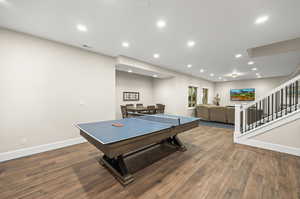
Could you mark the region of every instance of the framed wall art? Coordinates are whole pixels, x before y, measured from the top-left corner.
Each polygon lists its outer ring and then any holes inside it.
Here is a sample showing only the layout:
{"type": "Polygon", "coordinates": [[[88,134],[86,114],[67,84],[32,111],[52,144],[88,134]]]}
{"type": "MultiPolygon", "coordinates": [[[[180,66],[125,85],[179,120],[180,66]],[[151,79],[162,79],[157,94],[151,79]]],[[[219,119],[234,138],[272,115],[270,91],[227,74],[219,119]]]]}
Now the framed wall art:
{"type": "Polygon", "coordinates": [[[123,101],[139,101],[140,99],[140,93],[138,92],[123,92],[123,101]]]}

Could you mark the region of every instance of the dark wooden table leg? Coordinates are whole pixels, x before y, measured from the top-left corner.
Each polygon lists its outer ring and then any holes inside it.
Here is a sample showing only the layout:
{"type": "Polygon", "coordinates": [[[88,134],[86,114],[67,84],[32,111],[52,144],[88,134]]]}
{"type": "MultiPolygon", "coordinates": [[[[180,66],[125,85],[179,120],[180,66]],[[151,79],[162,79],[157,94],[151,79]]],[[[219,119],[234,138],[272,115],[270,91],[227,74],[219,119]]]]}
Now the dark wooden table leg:
{"type": "Polygon", "coordinates": [[[130,174],[126,165],[124,161],[124,159],[122,155],[117,157],[118,158],[110,158],[104,155],[100,160],[100,164],[101,164],[107,168],[122,185],[126,185],[132,182],[134,179],[131,174],[130,174]]]}
{"type": "Polygon", "coordinates": [[[177,136],[172,136],[174,137],[171,137],[166,140],[168,144],[174,146],[180,150],[181,151],[185,151],[187,150],[183,143],[181,141],[177,136]]]}
{"type": "Polygon", "coordinates": [[[182,144],[181,140],[176,136],[173,137],[174,142],[179,148],[180,151],[186,151],[187,150],[183,143],[182,144]]]}

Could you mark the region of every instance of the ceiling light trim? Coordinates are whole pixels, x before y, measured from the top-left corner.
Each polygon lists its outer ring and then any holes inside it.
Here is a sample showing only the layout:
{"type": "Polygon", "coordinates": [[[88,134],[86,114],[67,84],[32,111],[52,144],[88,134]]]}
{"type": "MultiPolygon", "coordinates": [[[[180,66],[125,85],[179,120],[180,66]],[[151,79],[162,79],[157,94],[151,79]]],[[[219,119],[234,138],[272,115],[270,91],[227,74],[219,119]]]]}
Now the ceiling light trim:
{"type": "Polygon", "coordinates": [[[86,26],[82,24],[77,24],[77,26],[76,26],[78,31],[83,32],[87,32],[88,30],[87,26],[86,26]]]}
{"type": "Polygon", "coordinates": [[[255,24],[260,25],[258,24],[263,24],[269,20],[269,16],[267,15],[263,15],[259,17],[255,20],[255,24]]]}

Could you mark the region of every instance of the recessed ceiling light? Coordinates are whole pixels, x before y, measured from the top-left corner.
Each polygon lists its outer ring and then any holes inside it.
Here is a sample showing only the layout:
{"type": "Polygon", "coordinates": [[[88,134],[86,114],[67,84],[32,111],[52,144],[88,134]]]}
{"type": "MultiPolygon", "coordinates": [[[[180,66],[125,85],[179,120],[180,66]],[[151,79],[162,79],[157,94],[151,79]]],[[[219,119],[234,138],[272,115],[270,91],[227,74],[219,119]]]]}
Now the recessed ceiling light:
{"type": "Polygon", "coordinates": [[[159,58],[160,56],[160,55],[156,53],[152,56],[155,58],[159,58]]]}
{"type": "Polygon", "coordinates": [[[200,72],[203,73],[204,71],[204,69],[200,69],[200,72]]]}
{"type": "Polygon", "coordinates": [[[242,54],[237,54],[236,53],[235,58],[239,58],[242,57],[242,54]]]}
{"type": "Polygon", "coordinates": [[[269,16],[265,15],[263,16],[258,17],[255,21],[255,24],[262,24],[266,22],[267,20],[268,22],[269,16]]]}
{"type": "Polygon", "coordinates": [[[212,77],[215,75],[212,73],[209,75],[212,77]]]}
{"type": "Polygon", "coordinates": [[[257,71],[257,68],[252,68],[252,71],[257,71]]]}
{"type": "Polygon", "coordinates": [[[132,73],[132,70],[128,70],[128,73],[132,73]]]}
{"type": "Polygon", "coordinates": [[[245,74],[235,71],[234,71],[229,75],[233,78],[235,78],[243,75],[245,74]]]}
{"type": "Polygon", "coordinates": [[[230,75],[234,78],[236,78],[238,75],[238,73],[235,72],[230,75]]]}
{"type": "Polygon", "coordinates": [[[187,43],[188,48],[189,47],[193,47],[195,45],[195,41],[189,40],[187,43]]]}
{"type": "Polygon", "coordinates": [[[84,32],[88,31],[87,30],[87,27],[85,25],[79,24],[78,23],[77,28],[78,30],[84,32]]]}
{"type": "Polygon", "coordinates": [[[153,75],[154,78],[159,77],[157,75],[153,75]]]}
{"type": "Polygon", "coordinates": [[[219,80],[223,79],[221,78],[223,77],[218,77],[219,80]]]}
{"type": "Polygon", "coordinates": [[[253,61],[249,61],[248,64],[249,65],[253,65],[255,63],[253,61]]]}
{"type": "Polygon", "coordinates": [[[158,28],[164,28],[166,26],[166,22],[163,20],[158,20],[156,24],[158,28]]]}
{"type": "Polygon", "coordinates": [[[122,46],[125,48],[127,48],[131,45],[127,42],[122,42],[122,46]]]}
{"type": "Polygon", "coordinates": [[[190,64],[188,64],[187,67],[190,68],[193,66],[190,64]]]}

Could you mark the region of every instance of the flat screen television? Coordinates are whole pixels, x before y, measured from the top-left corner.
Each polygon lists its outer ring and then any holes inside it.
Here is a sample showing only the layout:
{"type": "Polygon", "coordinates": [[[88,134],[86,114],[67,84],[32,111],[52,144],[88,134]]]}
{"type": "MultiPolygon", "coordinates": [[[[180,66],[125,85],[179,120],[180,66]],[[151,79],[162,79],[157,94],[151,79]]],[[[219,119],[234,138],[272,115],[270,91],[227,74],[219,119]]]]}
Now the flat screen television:
{"type": "Polygon", "coordinates": [[[255,99],[255,89],[253,88],[248,88],[244,89],[231,89],[230,92],[231,101],[254,101],[255,99]]]}

